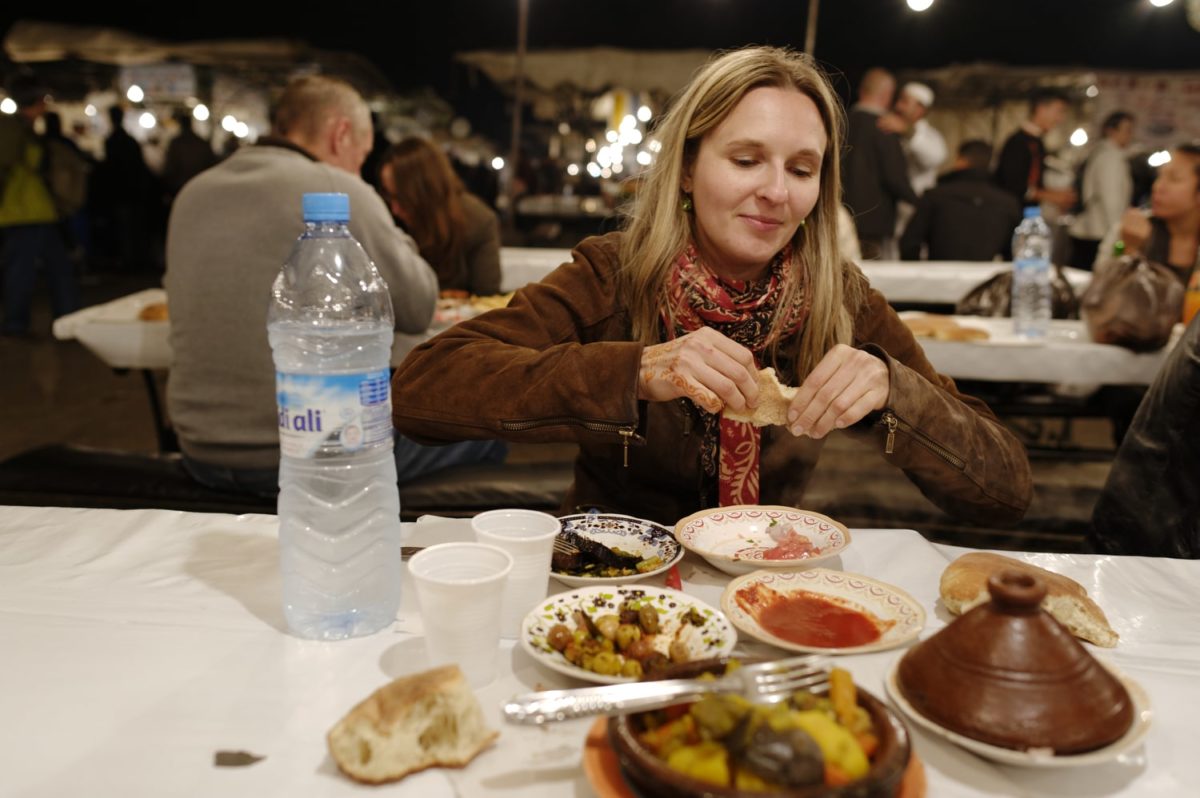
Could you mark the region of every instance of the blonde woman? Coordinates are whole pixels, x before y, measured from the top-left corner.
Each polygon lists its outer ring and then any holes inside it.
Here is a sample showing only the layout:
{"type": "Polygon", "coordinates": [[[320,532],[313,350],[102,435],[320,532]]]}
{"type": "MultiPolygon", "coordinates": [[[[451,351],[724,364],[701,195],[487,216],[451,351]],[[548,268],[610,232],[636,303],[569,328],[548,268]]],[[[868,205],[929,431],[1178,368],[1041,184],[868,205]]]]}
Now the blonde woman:
{"type": "Polygon", "coordinates": [[[583,241],[568,264],[517,293],[509,306],[457,326],[414,351],[394,376],[394,421],[404,433],[430,442],[492,437],[529,441],[576,441],[582,446],[565,509],[593,505],[670,523],[702,507],[746,503],[799,504],[824,438],[837,428],[873,439],[881,456],[899,467],[939,505],[962,516],[1014,520],[1024,514],[1032,488],[1025,450],[981,402],[959,394],[951,381],[936,374],[907,329],[856,268],[838,255],[837,236],[842,111],[826,79],[807,56],[776,48],[749,48],[719,55],[698,71],[655,131],[662,147],[640,190],[626,231],[583,241]],[[758,402],[757,368],[768,366],[799,390],[787,412],[787,425],[760,428],[727,418],[722,411],[751,409],[758,402]]]}

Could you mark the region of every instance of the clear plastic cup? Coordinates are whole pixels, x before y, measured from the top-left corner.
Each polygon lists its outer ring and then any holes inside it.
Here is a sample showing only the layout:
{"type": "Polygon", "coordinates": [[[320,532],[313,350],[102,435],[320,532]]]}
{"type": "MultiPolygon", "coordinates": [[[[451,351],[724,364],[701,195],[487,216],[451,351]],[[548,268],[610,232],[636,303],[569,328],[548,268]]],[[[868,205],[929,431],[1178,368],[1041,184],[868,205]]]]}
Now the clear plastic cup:
{"type": "Polygon", "coordinates": [[[503,592],[500,621],[500,635],[506,638],[519,637],[523,617],[547,594],[554,540],[560,529],[559,519],[546,513],[526,510],[508,510],[502,509],[485,512],[475,516],[471,522],[477,541],[499,547],[511,555],[514,563],[503,592]]]}
{"type": "Polygon", "coordinates": [[[501,599],[506,581],[513,567],[513,559],[506,551],[494,546],[471,542],[450,542],[429,547],[412,556],[408,566],[420,608],[427,652],[431,666],[456,663],[474,688],[485,686],[495,677],[499,647],[499,628],[501,599]]]}

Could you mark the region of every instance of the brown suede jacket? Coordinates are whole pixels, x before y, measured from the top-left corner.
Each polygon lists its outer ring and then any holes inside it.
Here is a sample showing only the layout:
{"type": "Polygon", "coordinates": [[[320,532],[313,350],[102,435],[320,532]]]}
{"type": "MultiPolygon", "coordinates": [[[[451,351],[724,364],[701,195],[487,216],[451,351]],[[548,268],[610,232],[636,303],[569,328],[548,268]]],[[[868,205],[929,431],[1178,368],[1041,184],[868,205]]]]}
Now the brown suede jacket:
{"type": "MultiPolygon", "coordinates": [[[[714,503],[700,461],[701,427],[685,400],[646,402],[636,398],[642,344],[631,341],[631,323],[617,293],[620,232],[585,240],[573,251],[573,260],[516,293],[509,306],[460,323],[412,351],[392,380],[394,421],[399,432],[426,443],[495,438],[528,442],[577,441],[582,448],[575,467],[575,482],[564,503],[564,510],[595,506],[673,525],[678,519],[714,503]]],[[[939,507],[962,518],[1012,522],[1024,515],[1032,493],[1030,468],[1024,448],[980,400],[960,394],[951,380],[936,373],[911,334],[880,293],[872,289],[855,315],[854,343],[886,361],[891,379],[889,407],[844,431],[876,439],[881,456],[898,467],[939,507]]],[[[823,442],[794,436],[783,427],[766,427],[762,434],[760,502],[799,507],[823,442]]]]}

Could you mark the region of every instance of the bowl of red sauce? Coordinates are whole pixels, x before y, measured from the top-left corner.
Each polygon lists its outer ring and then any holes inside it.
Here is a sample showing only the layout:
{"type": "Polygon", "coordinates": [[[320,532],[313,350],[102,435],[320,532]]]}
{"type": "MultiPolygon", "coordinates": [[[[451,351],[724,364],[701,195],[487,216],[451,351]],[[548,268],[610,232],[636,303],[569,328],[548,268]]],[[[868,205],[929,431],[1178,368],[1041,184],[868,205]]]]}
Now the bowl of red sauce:
{"type": "Polygon", "coordinates": [[[861,653],[897,647],[916,639],[924,626],[926,614],[920,603],[901,588],[862,575],[820,568],[799,571],[755,571],[732,580],[722,594],[721,609],[741,632],[783,649],[802,652],[861,653]]]}

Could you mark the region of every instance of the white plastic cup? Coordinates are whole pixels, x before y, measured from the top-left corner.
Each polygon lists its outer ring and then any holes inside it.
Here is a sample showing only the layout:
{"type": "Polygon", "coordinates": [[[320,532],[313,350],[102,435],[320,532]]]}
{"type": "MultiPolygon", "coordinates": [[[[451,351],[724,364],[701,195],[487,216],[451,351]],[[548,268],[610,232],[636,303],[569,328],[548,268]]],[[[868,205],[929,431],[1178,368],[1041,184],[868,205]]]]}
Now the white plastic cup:
{"type": "Polygon", "coordinates": [[[546,596],[552,557],[554,540],[560,530],[559,519],[546,513],[526,510],[508,510],[500,509],[477,514],[471,522],[478,542],[488,544],[501,548],[512,556],[514,564],[504,589],[500,617],[500,635],[505,638],[518,638],[525,614],[546,596]]]}
{"type": "Polygon", "coordinates": [[[457,664],[472,687],[484,687],[495,678],[499,648],[499,628],[501,600],[505,583],[513,567],[513,559],[506,551],[494,546],[471,542],[452,542],[430,546],[414,555],[408,564],[420,609],[427,652],[431,666],[453,663],[457,664]]]}

